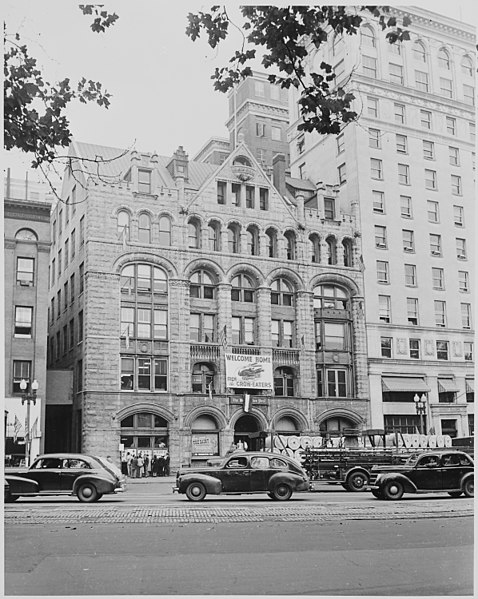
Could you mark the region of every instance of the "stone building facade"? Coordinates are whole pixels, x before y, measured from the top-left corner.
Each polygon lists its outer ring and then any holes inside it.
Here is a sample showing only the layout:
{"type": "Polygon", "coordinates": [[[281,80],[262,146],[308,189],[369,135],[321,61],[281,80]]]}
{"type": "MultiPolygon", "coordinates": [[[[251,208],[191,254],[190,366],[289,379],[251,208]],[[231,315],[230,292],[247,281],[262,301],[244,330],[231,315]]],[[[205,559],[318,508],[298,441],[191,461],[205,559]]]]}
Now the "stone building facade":
{"type": "Polygon", "coordinates": [[[346,429],[358,435],[370,422],[362,272],[360,267],[361,239],[353,209],[343,209],[337,188],[287,178],[279,159],[277,169],[278,190],[242,141],[220,166],[190,161],[181,146],[171,158],[73,142],[71,149],[72,168],[65,172],[62,197],[52,216],[53,248],[50,267],[49,368],[74,370],[74,391],[72,411],[72,449],[119,457],[120,450],[150,454],[169,451],[172,468],[184,463],[201,463],[213,455],[224,455],[233,441],[244,440],[253,449],[272,431],[288,434],[324,434],[346,429]],[[272,361],[273,379],[270,389],[227,387],[225,355],[272,361]]]}

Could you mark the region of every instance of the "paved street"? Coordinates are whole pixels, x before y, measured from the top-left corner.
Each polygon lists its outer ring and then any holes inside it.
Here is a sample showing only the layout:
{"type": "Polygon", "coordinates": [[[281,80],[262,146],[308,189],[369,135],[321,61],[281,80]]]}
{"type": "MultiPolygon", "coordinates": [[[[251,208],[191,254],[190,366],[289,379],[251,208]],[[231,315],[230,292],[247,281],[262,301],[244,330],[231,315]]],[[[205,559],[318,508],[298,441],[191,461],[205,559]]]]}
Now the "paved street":
{"type": "Polygon", "coordinates": [[[297,494],[296,499],[285,503],[273,502],[265,495],[235,497],[209,497],[198,505],[171,493],[171,479],[129,481],[127,493],[112,498],[104,497],[96,504],[80,504],[76,498],[25,499],[5,507],[6,569],[6,595],[171,594],[235,594],[438,595],[447,594],[464,595],[472,593],[473,525],[473,499],[454,499],[438,495],[409,496],[398,502],[379,502],[368,493],[347,493],[340,487],[320,483],[318,492],[297,494]]]}

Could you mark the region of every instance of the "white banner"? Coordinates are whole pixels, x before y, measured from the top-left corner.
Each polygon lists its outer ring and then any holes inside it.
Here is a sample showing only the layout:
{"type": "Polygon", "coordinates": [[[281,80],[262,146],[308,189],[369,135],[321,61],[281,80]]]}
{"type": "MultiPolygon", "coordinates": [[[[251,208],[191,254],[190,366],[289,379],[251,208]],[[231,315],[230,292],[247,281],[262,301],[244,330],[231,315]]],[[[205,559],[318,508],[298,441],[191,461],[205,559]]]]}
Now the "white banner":
{"type": "Polygon", "coordinates": [[[263,355],[250,355],[225,353],[226,367],[226,387],[234,388],[255,389],[273,389],[273,380],[272,357],[263,355]]]}

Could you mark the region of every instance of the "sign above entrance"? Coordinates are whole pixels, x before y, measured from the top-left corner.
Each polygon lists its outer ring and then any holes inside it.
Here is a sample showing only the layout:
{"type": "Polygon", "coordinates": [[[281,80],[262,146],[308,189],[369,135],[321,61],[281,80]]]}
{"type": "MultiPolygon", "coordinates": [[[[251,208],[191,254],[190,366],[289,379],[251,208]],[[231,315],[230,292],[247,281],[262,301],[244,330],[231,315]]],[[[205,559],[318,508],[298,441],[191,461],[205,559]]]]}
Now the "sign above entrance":
{"type": "Polygon", "coordinates": [[[264,355],[250,355],[225,353],[226,369],[226,387],[232,388],[253,389],[273,389],[273,380],[272,357],[264,355]]]}

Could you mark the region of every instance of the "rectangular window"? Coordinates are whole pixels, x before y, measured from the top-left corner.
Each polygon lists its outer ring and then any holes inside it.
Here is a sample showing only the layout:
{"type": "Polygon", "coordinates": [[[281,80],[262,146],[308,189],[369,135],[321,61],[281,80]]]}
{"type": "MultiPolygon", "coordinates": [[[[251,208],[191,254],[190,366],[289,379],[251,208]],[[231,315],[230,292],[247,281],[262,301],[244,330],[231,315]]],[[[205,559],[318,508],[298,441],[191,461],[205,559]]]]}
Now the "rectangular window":
{"type": "Polygon", "coordinates": [[[64,284],[63,297],[63,309],[67,311],[69,299],[69,284],[67,280],[64,284]]]}
{"type": "Polygon", "coordinates": [[[58,258],[57,262],[58,268],[58,277],[59,279],[62,272],[62,252],[61,248],[58,252],[58,258]]]}
{"type": "Polygon", "coordinates": [[[448,134],[455,136],[456,134],[456,118],[447,116],[446,119],[446,130],[448,134]]]}
{"type": "Polygon", "coordinates": [[[54,320],[55,310],[55,297],[51,298],[50,309],[50,315],[51,321],[50,319],[50,324],[52,324],[54,320]]]}
{"type": "Polygon", "coordinates": [[[464,342],[464,359],[467,361],[473,361],[473,357],[474,343],[472,342],[464,342]]]}
{"type": "Polygon", "coordinates": [[[261,122],[256,122],[256,136],[259,137],[265,137],[265,123],[261,122]]]}
{"type": "Polygon", "coordinates": [[[381,322],[390,323],[391,321],[391,297],[387,295],[378,295],[379,303],[379,319],[381,322]]]}
{"type": "Polygon", "coordinates": [[[83,340],[83,328],[84,324],[83,315],[83,311],[78,312],[78,343],[82,342],[83,340]]]}
{"type": "Polygon", "coordinates": [[[459,289],[460,292],[469,292],[469,273],[466,271],[458,271],[459,289]]]}
{"type": "Polygon", "coordinates": [[[254,208],[255,187],[251,186],[246,186],[246,208],[254,208]]]}
{"type": "Polygon", "coordinates": [[[416,70],[415,71],[415,80],[416,88],[421,91],[426,92],[430,91],[429,90],[429,82],[428,73],[416,70]]]}
{"type": "Polygon", "coordinates": [[[328,397],[346,397],[346,370],[335,370],[329,369],[325,372],[327,373],[328,397]]]}
{"type": "Polygon", "coordinates": [[[259,188],[259,199],[260,203],[259,206],[260,210],[261,210],[265,211],[269,209],[269,200],[268,193],[269,195],[269,190],[265,188],[259,188]]]}
{"type": "Polygon", "coordinates": [[[409,165],[399,163],[398,166],[398,179],[399,183],[404,185],[408,185],[410,184],[410,180],[409,165]]]}
{"type": "Polygon", "coordinates": [[[76,195],[76,185],[74,185],[72,189],[71,196],[72,215],[74,215],[76,211],[76,206],[77,200],[76,195]]]}
{"type": "Polygon", "coordinates": [[[335,220],[335,199],[333,198],[324,198],[324,215],[326,220],[335,220]]]}
{"type": "Polygon", "coordinates": [[[324,322],[323,326],[324,334],[324,349],[327,351],[338,351],[346,349],[345,323],[338,323],[324,322]]]}
{"type": "Polygon", "coordinates": [[[75,295],[75,276],[73,273],[70,278],[70,303],[72,304],[74,303],[75,295]]]}
{"type": "Polygon", "coordinates": [[[333,68],[335,76],[335,81],[337,82],[344,73],[345,71],[345,65],[344,60],[340,60],[333,68]]]}
{"type": "Polygon", "coordinates": [[[32,361],[27,361],[13,360],[13,393],[21,393],[23,392],[20,386],[21,381],[24,380],[29,384],[31,379],[31,373],[32,361]]]}
{"type": "Polygon", "coordinates": [[[462,186],[461,177],[457,175],[451,175],[451,190],[453,195],[457,195],[461,196],[462,194],[462,186]]]}
{"type": "Polygon", "coordinates": [[[389,67],[390,81],[397,84],[401,86],[403,86],[404,81],[403,70],[403,66],[392,63],[389,63],[389,67]]]}
{"type": "Polygon", "coordinates": [[[273,347],[279,347],[280,345],[280,321],[278,320],[274,320],[274,318],[271,322],[271,339],[273,347]]]}
{"type": "Polygon", "coordinates": [[[63,328],[63,355],[67,355],[66,354],[68,351],[68,328],[66,324],[63,328]]]}
{"type": "Polygon", "coordinates": [[[220,204],[225,204],[226,202],[226,182],[222,181],[217,181],[217,203],[220,204]]]}
{"type": "Polygon", "coordinates": [[[80,294],[83,293],[84,289],[84,263],[81,263],[79,266],[79,281],[80,279],[79,288],[79,292],[80,294]]]}
{"type": "Polygon", "coordinates": [[[473,86],[468,85],[464,84],[463,87],[463,97],[464,101],[470,105],[474,106],[475,102],[475,91],[473,86]]]}
{"type": "Polygon", "coordinates": [[[155,358],[154,361],[154,391],[167,391],[168,387],[168,363],[167,359],[163,358],[155,358]]]}
{"type": "Polygon", "coordinates": [[[449,345],[448,341],[436,341],[436,345],[437,357],[438,360],[448,360],[449,358],[449,345]]]}
{"type": "Polygon", "coordinates": [[[456,238],[456,246],[457,258],[461,260],[465,260],[467,257],[466,247],[466,243],[465,239],[460,238],[456,238]]]}
{"type": "Polygon", "coordinates": [[[151,390],[151,358],[137,358],[137,386],[138,390],[151,390]]]}
{"type": "Polygon", "coordinates": [[[84,245],[85,237],[85,228],[84,221],[85,223],[85,218],[83,215],[80,220],[79,237],[79,243],[80,247],[84,245]]]}
{"type": "Polygon", "coordinates": [[[151,193],[151,171],[144,169],[138,169],[138,190],[140,193],[149,194],[151,193]]]}
{"type": "Polygon", "coordinates": [[[453,207],[454,217],[454,225],[458,227],[463,227],[464,225],[464,209],[463,207],[458,205],[454,205],[453,207]]]}
{"type": "Polygon", "coordinates": [[[440,93],[446,97],[451,98],[453,97],[453,94],[452,81],[446,78],[441,78],[440,76],[439,81],[440,93]]]}
{"type": "Polygon", "coordinates": [[[371,128],[368,129],[369,137],[369,147],[377,149],[381,147],[380,140],[380,130],[371,128]]]}
{"type": "Polygon", "coordinates": [[[242,344],[253,345],[254,343],[254,319],[246,317],[232,317],[232,343],[238,345],[244,345],[242,344]]]}
{"type": "Polygon", "coordinates": [[[438,202],[428,200],[427,203],[427,208],[428,220],[429,222],[438,223],[439,221],[439,206],[438,202]]]}
{"type": "Polygon", "coordinates": [[[121,378],[120,376],[121,384],[121,390],[133,390],[134,386],[134,358],[125,357],[121,357],[121,378]]]}
{"type": "Polygon", "coordinates": [[[437,188],[437,175],[436,171],[428,169],[425,169],[425,188],[431,190],[436,190],[437,188]]]}
{"type": "Polygon", "coordinates": [[[377,271],[377,280],[379,283],[383,283],[388,284],[389,282],[389,266],[388,262],[384,261],[379,261],[378,259],[376,263],[377,271]]]}
{"type": "Polygon", "coordinates": [[[244,319],[244,343],[248,345],[253,345],[254,343],[254,318],[250,318],[246,317],[244,319]]]}
{"type": "Polygon", "coordinates": [[[390,337],[381,337],[381,355],[382,357],[391,358],[392,356],[392,338],[390,337]]]}
{"type": "Polygon", "coordinates": [[[440,290],[444,290],[444,269],[442,268],[432,268],[432,279],[433,289],[440,290]]]}
{"type": "Polygon", "coordinates": [[[59,235],[61,235],[63,226],[63,210],[61,209],[59,210],[58,225],[59,235]]]}
{"type": "Polygon", "coordinates": [[[426,129],[431,130],[432,124],[432,114],[430,111],[424,110],[420,110],[420,123],[422,127],[426,129]]]}
{"type": "Polygon", "coordinates": [[[151,339],[151,308],[137,308],[137,334],[138,338],[151,339]]]}
{"type": "Polygon", "coordinates": [[[405,270],[405,285],[411,287],[416,287],[417,285],[416,265],[408,264],[404,264],[405,270]]]}
{"type": "Polygon", "coordinates": [[[476,133],[476,128],[474,123],[473,122],[469,122],[469,133],[470,141],[474,143],[473,144],[475,143],[476,133]]]}
{"type": "Polygon", "coordinates": [[[449,163],[454,166],[459,166],[460,161],[459,158],[459,148],[449,146],[449,163]]]}
{"type": "Polygon", "coordinates": [[[57,318],[59,318],[61,314],[61,290],[58,290],[57,295],[57,318]]]}
{"type": "MultiPolygon", "coordinates": [[[[232,183],[232,205],[239,207],[241,204],[241,196],[242,184],[232,183]]],[[[224,203],[225,199],[225,189],[222,196],[224,201],[220,202],[219,187],[218,189],[218,203],[224,203]]]]}
{"type": "Polygon", "coordinates": [[[153,338],[156,339],[166,340],[168,337],[168,314],[166,310],[155,309],[154,312],[153,335],[153,338]]]}
{"type": "Polygon", "coordinates": [[[69,348],[70,350],[73,349],[74,345],[74,337],[75,339],[74,330],[74,319],[71,319],[69,323],[69,348]]]}
{"type": "Polygon", "coordinates": [[[342,184],[346,182],[346,166],[344,162],[343,164],[339,165],[338,168],[338,174],[339,184],[342,184]]]}
{"type": "Polygon", "coordinates": [[[412,359],[420,359],[420,340],[418,339],[411,339],[410,337],[409,342],[409,357],[412,359]]]}
{"type": "Polygon", "coordinates": [[[15,312],[14,335],[17,338],[32,338],[32,333],[33,307],[23,306],[15,306],[15,312]]]}
{"type": "Polygon", "coordinates": [[[69,240],[67,239],[65,240],[64,251],[64,269],[66,270],[69,260],[69,240]]]}
{"type": "Polygon", "coordinates": [[[344,134],[342,133],[338,135],[336,139],[337,147],[337,154],[341,154],[344,150],[344,134]]]}
{"type": "Polygon", "coordinates": [[[405,105],[397,103],[394,103],[394,118],[396,123],[399,124],[405,124],[406,118],[406,112],[405,105]]]}
{"type": "Polygon", "coordinates": [[[434,303],[435,323],[437,327],[446,327],[446,302],[441,300],[435,300],[434,303]]]}
{"type": "Polygon", "coordinates": [[[379,102],[378,98],[367,96],[367,112],[368,116],[375,118],[378,118],[379,114],[379,102]]]}
{"type": "Polygon", "coordinates": [[[135,337],[134,326],[134,320],[135,309],[132,307],[121,306],[121,315],[120,336],[128,340],[135,337]]]}
{"type": "Polygon", "coordinates": [[[281,132],[281,128],[276,126],[271,126],[271,136],[272,140],[277,141],[281,141],[282,136],[281,132]]]}
{"type": "Polygon", "coordinates": [[[401,216],[405,218],[412,218],[412,201],[411,197],[402,195],[400,197],[400,206],[401,216]]]}
{"type": "Polygon", "coordinates": [[[363,74],[369,77],[376,78],[377,76],[377,62],[376,58],[371,57],[364,55],[362,57],[363,74]]]}
{"type": "Polygon", "coordinates": [[[265,96],[265,87],[264,82],[260,81],[255,81],[254,84],[255,91],[255,95],[258,97],[264,98],[265,96]]]}
{"type": "Polygon", "coordinates": [[[370,159],[371,169],[371,177],[374,179],[383,180],[382,160],[373,158],[370,159]]]}
{"type": "Polygon", "coordinates": [[[434,234],[430,234],[429,239],[430,237],[430,247],[431,255],[436,256],[441,256],[442,254],[441,243],[441,235],[434,234]]]}
{"type": "Polygon", "coordinates": [[[406,252],[414,252],[415,250],[414,239],[414,231],[410,230],[402,230],[402,234],[403,250],[406,252]]]}
{"type": "Polygon", "coordinates": [[[378,191],[372,191],[373,209],[374,212],[383,214],[385,212],[384,201],[384,192],[378,191]]]}
{"type": "Polygon", "coordinates": [[[407,298],[407,320],[409,324],[414,325],[418,325],[419,318],[418,309],[418,298],[407,298]]]}
{"type": "Polygon", "coordinates": [[[35,259],[26,257],[17,257],[16,280],[16,284],[22,286],[33,286],[34,282],[34,271],[35,259]]]}
{"type": "Polygon", "coordinates": [[[467,303],[461,303],[462,328],[467,329],[471,329],[471,304],[467,303]]]}
{"type": "Polygon", "coordinates": [[[399,153],[404,153],[404,154],[408,153],[407,136],[399,134],[396,134],[396,151],[399,153]]]}
{"type": "Polygon", "coordinates": [[[430,141],[424,140],[423,141],[423,157],[426,159],[431,160],[435,159],[435,156],[434,143],[430,141]]]}
{"type": "Polygon", "coordinates": [[[376,248],[387,249],[386,228],[387,227],[375,225],[374,230],[375,228],[375,246],[376,248]]]}

